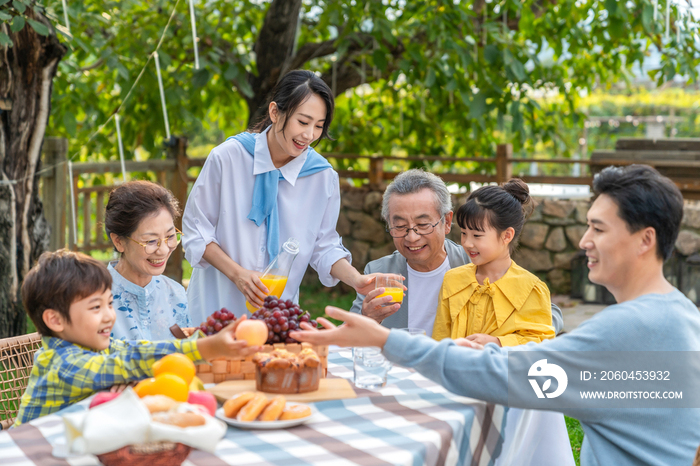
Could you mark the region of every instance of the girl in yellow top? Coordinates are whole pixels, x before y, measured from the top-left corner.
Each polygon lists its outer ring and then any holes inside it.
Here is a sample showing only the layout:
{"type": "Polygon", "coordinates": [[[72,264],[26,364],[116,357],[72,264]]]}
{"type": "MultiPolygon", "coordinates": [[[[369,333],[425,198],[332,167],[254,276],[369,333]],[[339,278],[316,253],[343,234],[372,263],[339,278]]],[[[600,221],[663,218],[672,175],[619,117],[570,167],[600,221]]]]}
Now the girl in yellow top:
{"type": "Polygon", "coordinates": [[[455,339],[465,337],[481,344],[494,343],[500,346],[514,346],[532,341],[537,342],[556,336],[552,324],[550,294],[545,283],[512,261],[511,255],[526,219],[523,206],[531,203],[528,186],[521,180],[513,179],[501,186],[485,186],[474,191],[457,211],[456,218],[461,230],[461,244],[472,263],[449,270],[445,275],[441,291],[432,338],[438,340],[449,338],[455,339]]]}

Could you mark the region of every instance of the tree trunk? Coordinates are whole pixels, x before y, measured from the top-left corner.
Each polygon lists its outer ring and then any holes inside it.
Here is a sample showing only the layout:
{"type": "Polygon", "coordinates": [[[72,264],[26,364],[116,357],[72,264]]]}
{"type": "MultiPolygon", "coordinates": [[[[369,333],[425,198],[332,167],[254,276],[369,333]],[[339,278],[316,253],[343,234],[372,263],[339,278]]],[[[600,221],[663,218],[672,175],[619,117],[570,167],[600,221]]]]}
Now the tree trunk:
{"type": "Polygon", "coordinates": [[[39,194],[37,172],[43,140],[50,113],[50,104],[53,78],[60,60],[66,52],[66,48],[60,43],[49,20],[40,14],[33,18],[46,25],[51,32],[49,36],[40,36],[28,24],[17,33],[11,33],[6,24],[0,26],[11,37],[13,47],[0,47],[0,140],[0,338],[26,333],[26,318],[21,301],[20,287],[23,279],[40,254],[48,248],[50,236],[50,228],[43,215],[43,209],[39,194]]]}
{"type": "Polygon", "coordinates": [[[267,107],[265,105],[272,91],[279,80],[289,69],[290,63],[294,50],[294,44],[302,0],[274,0],[270,6],[267,13],[254,48],[257,60],[258,75],[249,74],[249,82],[254,92],[253,96],[247,99],[249,110],[249,125],[254,124],[266,114],[267,107]]]}

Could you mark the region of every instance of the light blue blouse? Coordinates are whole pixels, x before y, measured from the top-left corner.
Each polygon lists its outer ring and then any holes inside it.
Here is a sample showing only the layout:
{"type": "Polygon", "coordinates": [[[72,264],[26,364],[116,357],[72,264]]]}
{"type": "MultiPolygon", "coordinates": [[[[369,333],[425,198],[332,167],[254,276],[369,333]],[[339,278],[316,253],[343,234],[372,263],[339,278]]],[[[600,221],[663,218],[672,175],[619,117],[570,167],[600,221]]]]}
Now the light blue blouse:
{"type": "Polygon", "coordinates": [[[108,268],[113,280],[112,290],[113,296],[113,307],[116,313],[116,320],[111,334],[113,338],[125,340],[147,340],[154,341],[175,339],[168,328],[177,323],[180,327],[193,327],[187,307],[187,297],[184,287],[173,280],[163,275],[153,277],[150,282],[144,287],[139,286],[124,278],[114,267],[116,261],[109,264],[108,268]]]}

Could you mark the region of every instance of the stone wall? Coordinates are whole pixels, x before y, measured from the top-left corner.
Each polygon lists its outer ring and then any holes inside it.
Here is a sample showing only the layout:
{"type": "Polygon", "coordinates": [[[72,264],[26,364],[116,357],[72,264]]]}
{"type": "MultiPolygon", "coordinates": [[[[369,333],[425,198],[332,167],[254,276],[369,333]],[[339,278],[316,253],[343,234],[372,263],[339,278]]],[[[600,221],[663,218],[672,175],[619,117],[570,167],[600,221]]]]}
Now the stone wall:
{"type": "MultiPolygon", "coordinates": [[[[566,200],[536,199],[537,205],[521,234],[519,247],[513,258],[518,264],[537,275],[547,283],[553,294],[569,294],[571,290],[571,261],[580,250],[578,244],[586,229],[586,214],[591,202],[566,200]]],[[[341,209],[337,226],[338,233],[342,236],[344,245],[352,252],[354,266],[362,272],[367,262],[391,253],[395,250],[392,239],[385,230],[385,225],[381,218],[382,191],[343,185],[341,189],[341,209]]],[[[686,202],[683,226],[676,245],[676,251],[684,264],[700,263],[700,202],[686,202]]],[[[459,244],[460,229],[455,223],[448,237],[459,244]]],[[[464,202],[466,195],[453,198],[455,209],[464,202]]],[[[700,265],[697,265],[694,280],[700,290],[700,265]]]]}
{"type": "Polygon", "coordinates": [[[586,230],[586,215],[590,202],[580,201],[541,199],[536,199],[537,206],[524,227],[520,237],[519,247],[512,259],[519,265],[537,275],[547,283],[552,294],[569,294],[571,290],[571,261],[581,249],[577,246],[586,230]]]}

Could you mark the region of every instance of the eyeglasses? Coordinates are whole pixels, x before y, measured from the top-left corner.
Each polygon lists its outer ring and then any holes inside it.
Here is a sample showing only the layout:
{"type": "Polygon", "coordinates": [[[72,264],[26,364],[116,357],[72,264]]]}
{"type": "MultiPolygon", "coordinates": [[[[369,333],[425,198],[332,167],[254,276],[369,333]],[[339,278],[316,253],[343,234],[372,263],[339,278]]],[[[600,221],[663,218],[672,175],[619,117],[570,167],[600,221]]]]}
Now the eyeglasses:
{"type": "Polygon", "coordinates": [[[414,231],[418,235],[428,235],[432,233],[437,225],[442,221],[444,217],[442,217],[434,224],[427,223],[423,224],[419,224],[412,228],[409,228],[405,226],[393,227],[386,230],[392,237],[397,238],[403,238],[407,236],[410,231],[414,231]]]}
{"type": "Polygon", "coordinates": [[[145,243],[137,241],[130,237],[128,237],[129,239],[143,247],[146,254],[152,254],[159,250],[162,243],[164,242],[171,250],[176,248],[179,243],[181,242],[182,232],[176,228],[176,233],[173,234],[165,238],[151,240],[145,243]]]}

